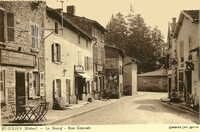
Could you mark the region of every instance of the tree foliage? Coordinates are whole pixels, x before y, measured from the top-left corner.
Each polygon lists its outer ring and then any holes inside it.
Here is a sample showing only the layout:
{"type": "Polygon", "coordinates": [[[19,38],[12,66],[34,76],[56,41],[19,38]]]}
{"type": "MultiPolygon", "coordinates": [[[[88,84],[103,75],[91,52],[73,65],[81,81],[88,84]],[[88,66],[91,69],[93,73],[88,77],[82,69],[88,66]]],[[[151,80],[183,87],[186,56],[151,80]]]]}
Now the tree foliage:
{"type": "Polygon", "coordinates": [[[131,57],[135,58],[140,61],[139,65],[138,66],[138,73],[152,71],[157,69],[161,67],[162,66],[160,62],[161,58],[162,46],[164,44],[163,37],[160,30],[156,27],[152,28],[146,24],[143,18],[140,14],[135,14],[133,10],[131,10],[129,14],[126,16],[120,13],[115,14],[117,15],[112,15],[110,22],[107,24],[106,29],[107,29],[109,33],[106,37],[106,43],[124,49],[127,55],[131,57]]]}

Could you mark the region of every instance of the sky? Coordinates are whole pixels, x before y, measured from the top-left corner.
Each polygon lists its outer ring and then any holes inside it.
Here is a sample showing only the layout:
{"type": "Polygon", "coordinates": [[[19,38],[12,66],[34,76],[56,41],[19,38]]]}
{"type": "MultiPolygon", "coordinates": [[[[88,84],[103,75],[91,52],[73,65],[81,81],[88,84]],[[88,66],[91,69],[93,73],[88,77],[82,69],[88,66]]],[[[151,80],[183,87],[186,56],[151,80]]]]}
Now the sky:
{"type": "MultiPolygon", "coordinates": [[[[144,18],[145,22],[148,26],[152,27],[158,26],[158,30],[159,28],[164,36],[164,40],[166,41],[168,27],[168,23],[172,21],[172,17],[176,17],[178,19],[179,15],[182,10],[189,10],[200,9],[200,0],[64,0],[64,5],[63,3],[64,11],[66,11],[66,6],[73,5],[75,6],[75,15],[87,17],[87,18],[95,20],[105,27],[107,25],[111,18],[112,14],[116,14],[116,13],[120,12],[124,15],[128,14],[130,10],[130,6],[131,4],[136,14],[140,14],[144,18]]],[[[47,0],[47,5],[54,8],[61,8],[62,6],[60,0],[47,0]]]]}

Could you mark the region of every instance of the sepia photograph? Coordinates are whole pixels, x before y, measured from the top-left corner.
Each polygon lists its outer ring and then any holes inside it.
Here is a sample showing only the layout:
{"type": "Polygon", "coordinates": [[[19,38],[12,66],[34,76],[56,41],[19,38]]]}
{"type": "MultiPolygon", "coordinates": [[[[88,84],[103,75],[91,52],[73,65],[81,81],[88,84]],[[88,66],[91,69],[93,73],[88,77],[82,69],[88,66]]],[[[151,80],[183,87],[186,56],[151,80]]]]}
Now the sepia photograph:
{"type": "Polygon", "coordinates": [[[199,101],[200,89],[200,59],[199,55],[200,37],[200,28],[199,24],[200,4],[200,0],[184,0],[180,1],[164,0],[89,0],[0,0],[0,74],[1,108],[1,131],[92,131],[147,131],[151,130],[156,131],[200,131],[199,101]]]}

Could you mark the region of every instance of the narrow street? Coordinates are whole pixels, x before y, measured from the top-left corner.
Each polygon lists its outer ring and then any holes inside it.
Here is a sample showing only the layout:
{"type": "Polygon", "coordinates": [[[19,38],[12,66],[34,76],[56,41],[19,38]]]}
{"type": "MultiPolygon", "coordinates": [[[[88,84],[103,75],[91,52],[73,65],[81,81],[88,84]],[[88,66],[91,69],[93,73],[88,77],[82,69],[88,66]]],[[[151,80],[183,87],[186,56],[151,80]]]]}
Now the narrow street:
{"type": "Polygon", "coordinates": [[[54,125],[89,125],[87,124],[94,125],[117,124],[192,124],[197,123],[198,119],[198,116],[190,115],[188,113],[182,112],[178,112],[174,109],[168,108],[161,103],[160,99],[166,97],[166,93],[144,92],[139,92],[140,95],[136,97],[132,97],[128,99],[117,102],[107,106],[88,113],[72,118],[66,120],[62,122],[60,122],[54,125]]]}

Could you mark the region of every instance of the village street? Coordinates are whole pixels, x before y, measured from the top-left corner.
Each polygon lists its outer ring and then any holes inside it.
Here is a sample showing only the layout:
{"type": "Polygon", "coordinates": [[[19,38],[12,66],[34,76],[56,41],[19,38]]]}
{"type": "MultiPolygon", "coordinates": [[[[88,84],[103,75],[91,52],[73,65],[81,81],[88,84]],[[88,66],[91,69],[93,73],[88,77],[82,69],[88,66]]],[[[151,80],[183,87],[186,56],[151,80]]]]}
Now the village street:
{"type": "Polygon", "coordinates": [[[120,101],[107,106],[88,113],[72,118],[66,120],[62,122],[60,122],[54,125],[89,125],[87,124],[94,125],[115,124],[186,124],[197,123],[198,119],[198,115],[196,117],[184,112],[179,112],[173,109],[167,107],[161,103],[160,99],[166,97],[166,93],[144,92],[139,92],[139,96],[134,96],[125,100],[120,101]]]}

